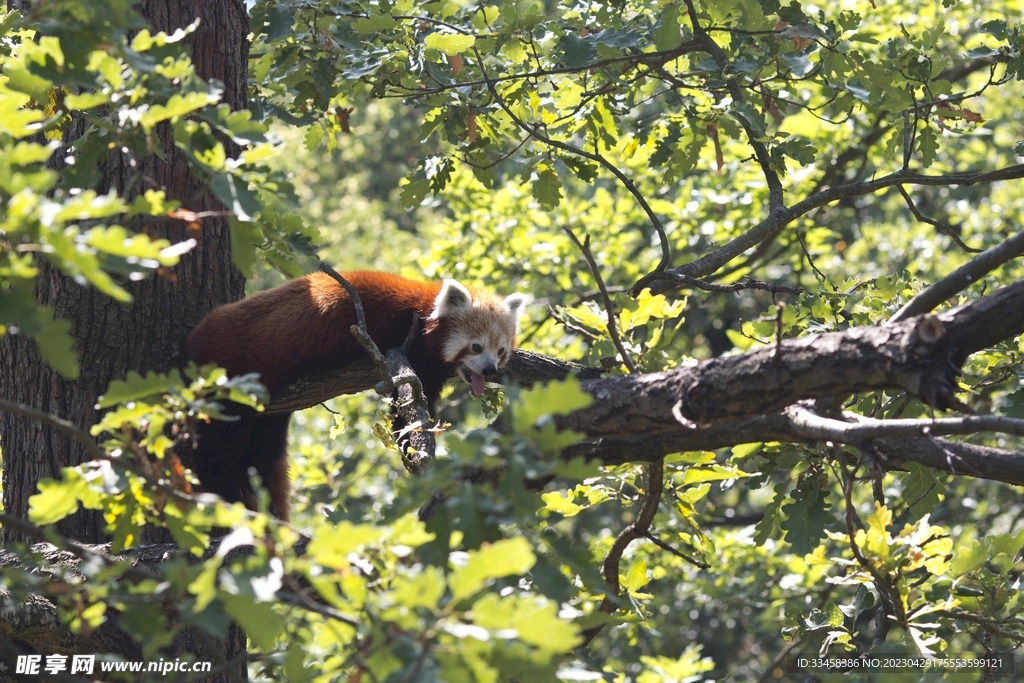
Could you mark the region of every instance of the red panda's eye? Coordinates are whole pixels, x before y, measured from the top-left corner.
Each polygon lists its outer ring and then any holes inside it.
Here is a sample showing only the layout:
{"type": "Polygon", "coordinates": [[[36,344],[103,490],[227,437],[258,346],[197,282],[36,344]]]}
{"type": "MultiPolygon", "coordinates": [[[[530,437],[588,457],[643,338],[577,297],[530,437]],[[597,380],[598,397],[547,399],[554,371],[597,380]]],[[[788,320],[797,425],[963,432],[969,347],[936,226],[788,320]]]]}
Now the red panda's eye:
{"type": "Polygon", "coordinates": [[[479,344],[475,343],[471,345],[471,351],[476,354],[478,354],[482,352],[483,351],[483,347],[479,344]]]}
{"type": "Polygon", "coordinates": [[[504,347],[500,348],[499,349],[498,353],[499,355],[500,356],[504,356],[506,352],[504,347]]]}

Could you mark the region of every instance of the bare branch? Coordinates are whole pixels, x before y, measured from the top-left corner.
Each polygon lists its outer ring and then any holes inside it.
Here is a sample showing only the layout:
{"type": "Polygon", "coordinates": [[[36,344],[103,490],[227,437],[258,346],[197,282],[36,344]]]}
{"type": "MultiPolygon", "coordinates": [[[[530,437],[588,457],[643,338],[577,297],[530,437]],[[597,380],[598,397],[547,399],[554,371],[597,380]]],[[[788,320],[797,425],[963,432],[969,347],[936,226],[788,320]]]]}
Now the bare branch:
{"type": "Polygon", "coordinates": [[[383,386],[379,392],[385,396],[390,397],[394,390],[392,375],[388,372],[386,363],[380,350],[370,335],[367,327],[364,308],[359,294],[355,287],[329,265],[322,261],[319,265],[319,270],[328,275],[341,285],[347,291],[356,314],[357,324],[350,327],[350,332],[364,349],[376,367],[383,386]]]}
{"type": "Polygon", "coordinates": [[[643,536],[664,550],[692,565],[704,570],[709,569],[711,566],[706,563],[689,556],[673,547],[669,544],[661,540],[649,531],[643,536]]]}
{"type": "MultiPolygon", "coordinates": [[[[646,468],[648,483],[640,513],[635,521],[625,527],[616,538],[603,563],[604,577],[609,589],[598,608],[605,613],[612,614],[618,608],[620,587],[619,576],[619,567],[623,553],[634,540],[647,536],[661,500],[663,490],[664,466],[662,461],[658,460],[649,464],[646,468]]],[[[578,647],[586,647],[603,628],[605,624],[600,624],[584,631],[582,641],[578,647]]]]}
{"type": "Polygon", "coordinates": [[[650,287],[653,294],[663,293],[676,287],[673,276],[682,275],[698,278],[712,274],[734,258],[765,240],[775,237],[794,220],[817,208],[845,198],[870,194],[897,185],[950,186],[971,186],[979,183],[1024,178],[1024,163],[991,171],[956,173],[934,176],[904,170],[872,180],[852,183],[822,190],[811,195],[793,206],[777,211],[773,211],[759,224],[712,252],[696,260],[679,267],[670,269],[662,273],[655,271],[641,278],[631,289],[631,294],[635,295],[645,287],[650,287]]]}
{"type": "MultiPolygon", "coordinates": [[[[566,459],[580,458],[599,461],[607,466],[656,460],[669,454],[685,451],[713,450],[741,444],[774,441],[784,443],[804,443],[818,441],[823,435],[796,427],[788,415],[780,412],[746,419],[726,421],[712,425],[651,436],[604,437],[580,442],[564,450],[561,456],[566,459]]],[[[890,436],[873,441],[877,450],[888,462],[889,469],[902,469],[905,462],[913,462],[947,473],[1024,486],[1024,453],[948,440],[930,436],[890,436]]],[[[897,424],[892,433],[930,433],[928,421],[923,421],[914,428],[897,424]]],[[[841,443],[839,434],[834,434],[836,443],[841,443]]]]}
{"type": "Polygon", "coordinates": [[[907,204],[908,208],[917,220],[921,222],[932,226],[948,236],[962,249],[967,252],[976,253],[983,251],[982,249],[973,248],[964,243],[956,230],[944,222],[924,216],[918,209],[906,189],[901,185],[896,185],[897,189],[907,204]]]}
{"type": "Polygon", "coordinates": [[[72,422],[51,414],[23,404],[0,399],[0,410],[32,419],[48,426],[82,445],[90,457],[95,460],[102,460],[109,459],[107,455],[97,444],[94,438],[72,422]]]}
{"type": "Polygon", "coordinates": [[[921,292],[904,305],[890,320],[890,324],[899,322],[914,316],[931,311],[943,302],[976,282],[988,273],[1011,260],[1024,254],[1024,229],[1014,236],[980,254],[948,275],[940,279],[921,292]]]}
{"type": "Polygon", "coordinates": [[[39,421],[83,445],[87,453],[93,460],[109,462],[115,469],[133,474],[143,480],[152,489],[181,502],[189,503],[194,501],[193,497],[184,493],[153,473],[149,468],[144,466],[128,457],[111,455],[102,450],[91,436],[67,420],[22,404],[0,399],[0,411],[8,412],[39,421]]]}
{"type": "Polygon", "coordinates": [[[638,369],[625,349],[618,331],[615,316],[614,305],[607,290],[599,268],[589,248],[590,238],[589,233],[582,244],[569,226],[563,226],[563,229],[584,255],[601,292],[605,307],[609,334],[618,352],[623,363],[632,374],[636,374],[638,369]]]}
{"type": "Polygon", "coordinates": [[[738,282],[730,284],[715,283],[672,272],[666,271],[656,279],[662,282],[670,280],[676,282],[678,286],[687,286],[704,291],[724,293],[733,293],[748,289],[765,291],[775,294],[783,293],[798,294],[805,292],[803,288],[799,287],[766,282],[746,278],[738,282]]]}
{"type": "Polygon", "coordinates": [[[850,413],[843,413],[850,422],[818,416],[801,404],[788,407],[785,412],[790,418],[799,435],[807,440],[828,440],[844,443],[856,443],[878,439],[900,437],[961,435],[988,432],[1024,436],[1024,419],[994,416],[970,416],[950,418],[877,420],[850,413]]]}

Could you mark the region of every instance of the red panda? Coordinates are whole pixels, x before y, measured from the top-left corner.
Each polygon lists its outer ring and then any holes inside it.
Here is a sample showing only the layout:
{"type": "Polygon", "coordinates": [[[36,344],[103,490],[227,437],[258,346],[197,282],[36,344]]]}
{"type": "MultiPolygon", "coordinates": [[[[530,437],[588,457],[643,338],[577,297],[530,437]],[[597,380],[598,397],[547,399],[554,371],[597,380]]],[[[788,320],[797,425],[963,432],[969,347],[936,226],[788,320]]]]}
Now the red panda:
{"type": "MultiPolygon", "coordinates": [[[[299,377],[342,366],[367,356],[349,330],[356,321],[355,309],[346,290],[326,273],[316,273],[217,308],[204,317],[187,338],[187,357],[198,364],[215,363],[225,368],[231,376],[257,372],[271,395],[299,377]]],[[[370,336],[382,351],[402,344],[410,330],[414,314],[421,316],[422,328],[408,352],[410,364],[419,377],[432,412],[443,385],[453,371],[470,384],[474,395],[483,394],[484,377],[505,366],[515,345],[519,317],[527,297],[519,293],[503,297],[467,288],[455,280],[420,282],[384,272],[356,271],[341,274],[359,292],[370,336]]],[[[195,451],[188,458],[205,491],[217,494],[229,502],[241,501],[253,509],[257,500],[248,479],[248,468],[254,468],[269,491],[273,514],[288,521],[290,492],[286,446],[290,414],[262,416],[251,409],[232,403],[225,411],[239,419],[231,421],[215,420],[198,428],[195,451]]]]}

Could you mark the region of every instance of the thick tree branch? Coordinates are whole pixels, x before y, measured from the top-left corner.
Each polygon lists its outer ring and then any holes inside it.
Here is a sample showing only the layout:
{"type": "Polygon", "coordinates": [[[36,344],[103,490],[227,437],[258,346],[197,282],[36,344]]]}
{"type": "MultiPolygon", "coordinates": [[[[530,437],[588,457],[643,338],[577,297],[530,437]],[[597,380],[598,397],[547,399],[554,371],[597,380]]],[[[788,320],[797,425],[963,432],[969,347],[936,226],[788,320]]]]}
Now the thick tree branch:
{"type": "Polygon", "coordinates": [[[659,373],[583,381],[582,388],[598,398],[591,406],[560,419],[560,425],[593,436],[648,435],[676,431],[680,419],[702,426],[720,421],[773,413],[801,400],[884,389],[903,389],[941,410],[956,404],[956,380],[961,363],[972,353],[1024,332],[1024,280],[959,308],[939,315],[914,318],[894,325],[860,328],[790,340],[737,356],[715,358],[698,365],[659,373]]]}
{"type": "MultiPolygon", "coordinates": [[[[299,379],[276,394],[266,409],[266,414],[277,414],[306,409],[338,396],[359,393],[373,388],[379,377],[371,362],[367,359],[347,365],[343,368],[299,379]]],[[[538,382],[562,379],[571,374],[583,379],[601,377],[601,370],[531,352],[516,350],[500,374],[488,377],[488,381],[500,382],[505,378],[522,386],[530,386],[538,382]]]]}

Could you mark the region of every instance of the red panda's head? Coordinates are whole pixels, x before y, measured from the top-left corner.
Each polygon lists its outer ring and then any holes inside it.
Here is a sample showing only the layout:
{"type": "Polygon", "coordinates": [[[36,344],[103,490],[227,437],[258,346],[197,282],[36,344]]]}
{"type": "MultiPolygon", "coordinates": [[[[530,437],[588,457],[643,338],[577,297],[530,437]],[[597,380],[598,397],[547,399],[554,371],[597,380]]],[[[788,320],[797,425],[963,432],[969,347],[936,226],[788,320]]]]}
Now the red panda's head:
{"type": "Polygon", "coordinates": [[[435,301],[433,313],[429,316],[437,322],[442,335],[441,354],[445,363],[458,364],[458,376],[471,385],[474,396],[483,394],[485,376],[492,374],[505,365],[510,357],[515,344],[520,314],[527,297],[517,292],[504,298],[480,291],[471,291],[455,280],[446,279],[435,301]]]}

